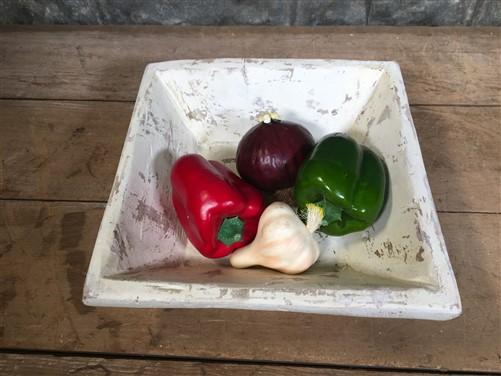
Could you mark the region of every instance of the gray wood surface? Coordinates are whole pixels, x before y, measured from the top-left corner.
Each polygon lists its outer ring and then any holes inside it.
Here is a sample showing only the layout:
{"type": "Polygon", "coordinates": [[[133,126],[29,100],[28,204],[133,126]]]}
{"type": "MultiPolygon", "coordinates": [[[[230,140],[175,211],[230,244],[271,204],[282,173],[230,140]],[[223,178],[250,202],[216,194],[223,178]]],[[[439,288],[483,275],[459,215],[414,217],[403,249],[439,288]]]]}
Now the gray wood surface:
{"type": "MultiPolygon", "coordinates": [[[[209,359],[284,362],[337,366],[377,367],[381,373],[391,368],[501,372],[501,283],[500,136],[501,82],[499,29],[491,28],[292,28],[207,28],[115,27],[97,28],[75,27],[1,27],[0,36],[0,150],[0,348],[73,352],[73,358],[54,358],[49,355],[3,354],[0,363],[2,372],[39,370],[42,375],[53,364],[55,372],[122,372],[141,369],[134,359],[95,359],[78,357],[78,352],[191,357],[209,359]],[[142,71],[148,62],[180,58],[207,58],[230,56],[395,59],[401,64],[426,165],[453,267],[458,281],[464,309],[463,316],[448,322],[351,318],[290,313],[223,310],[138,310],[84,307],[81,302],[83,282],[124,137],[142,71]]],[[[181,366],[163,363],[156,368],[203,374],[237,371],[258,374],[302,373],[298,367],[221,364],[199,367],[200,362],[187,362],[181,366]]],[[[346,375],[347,369],[305,367],[304,373],[346,375]]]]}
{"type": "MultiPolygon", "coordinates": [[[[3,135],[0,139],[0,158],[3,162],[0,184],[0,198],[11,199],[20,198],[24,199],[106,201],[111,188],[133,107],[131,103],[105,102],[0,100],[0,119],[3,135]]],[[[412,115],[416,126],[431,187],[438,211],[501,212],[499,194],[493,187],[499,183],[499,165],[501,157],[501,148],[499,148],[501,108],[431,106],[427,107],[412,107],[412,115]]]]}
{"type": "Polygon", "coordinates": [[[127,309],[86,307],[81,302],[83,282],[105,204],[19,201],[0,201],[0,244],[3,250],[0,260],[0,305],[3,314],[0,318],[0,347],[92,352],[187,356],[206,358],[258,360],[380,367],[399,367],[491,371],[500,370],[499,360],[501,331],[500,312],[501,307],[500,244],[501,214],[443,213],[439,215],[452,264],[458,280],[464,312],[459,318],[445,322],[415,320],[354,318],[295,313],[210,309],[200,310],[178,309],[127,309]]]}
{"type": "MultiPolygon", "coordinates": [[[[293,365],[273,365],[214,362],[169,360],[115,359],[92,357],[40,355],[14,354],[0,354],[0,375],[11,376],[64,376],[73,374],[95,376],[109,376],[113,375],[120,376],[156,376],[161,375],[184,376],[192,375],[209,376],[341,376],[432,376],[444,375],[443,373],[399,372],[388,372],[380,370],[348,369],[333,368],[318,366],[313,367],[293,365]]],[[[454,373],[448,373],[449,376],[459,376],[454,373]]]]}
{"type": "Polygon", "coordinates": [[[271,28],[263,27],[181,28],[157,27],[83,27],[79,26],[51,27],[14,27],[2,26],[0,30],[0,98],[14,98],[135,100],[140,79],[147,63],[178,59],[232,57],[359,59],[364,60],[396,60],[402,69],[410,102],[414,104],[456,104],[501,105],[501,85],[499,65],[501,28],[430,28],[408,27],[404,28],[374,27],[271,28]],[[38,58],[29,59],[30,55],[38,58]]]}

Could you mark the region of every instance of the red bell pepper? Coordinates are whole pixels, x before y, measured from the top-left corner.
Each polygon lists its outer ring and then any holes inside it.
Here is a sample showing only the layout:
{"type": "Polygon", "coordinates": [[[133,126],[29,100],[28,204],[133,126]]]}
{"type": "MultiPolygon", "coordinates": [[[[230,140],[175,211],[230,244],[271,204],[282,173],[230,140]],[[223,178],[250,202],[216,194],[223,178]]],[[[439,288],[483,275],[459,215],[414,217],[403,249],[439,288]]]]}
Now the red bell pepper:
{"type": "Polygon", "coordinates": [[[250,243],[256,235],[259,218],[264,208],[263,198],[259,191],[244,181],[221,163],[217,161],[209,161],[197,154],[189,154],[178,159],[173,166],[171,174],[172,194],[172,202],[179,220],[188,238],[201,254],[210,258],[218,258],[226,256],[236,249],[250,243]]]}

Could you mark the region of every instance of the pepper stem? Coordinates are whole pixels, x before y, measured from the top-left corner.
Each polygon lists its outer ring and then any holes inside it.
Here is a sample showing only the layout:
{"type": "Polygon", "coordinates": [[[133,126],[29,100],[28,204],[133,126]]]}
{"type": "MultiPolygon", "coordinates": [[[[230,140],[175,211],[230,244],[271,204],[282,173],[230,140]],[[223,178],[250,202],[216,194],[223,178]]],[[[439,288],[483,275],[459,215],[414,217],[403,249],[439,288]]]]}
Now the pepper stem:
{"type": "Polygon", "coordinates": [[[221,241],[224,244],[228,246],[232,244],[241,240],[243,231],[244,223],[239,217],[229,217],[224,219],[219,229],[217,236],[217,240],[221,241]]]}
{"type": "Polygon", "coordinates": [[[324,209],[318,205],[311,203],[306,204],[307,211],[306,220],[306,226],[310,233],[314,233],[322,224],[324,216],[324,209]]]}

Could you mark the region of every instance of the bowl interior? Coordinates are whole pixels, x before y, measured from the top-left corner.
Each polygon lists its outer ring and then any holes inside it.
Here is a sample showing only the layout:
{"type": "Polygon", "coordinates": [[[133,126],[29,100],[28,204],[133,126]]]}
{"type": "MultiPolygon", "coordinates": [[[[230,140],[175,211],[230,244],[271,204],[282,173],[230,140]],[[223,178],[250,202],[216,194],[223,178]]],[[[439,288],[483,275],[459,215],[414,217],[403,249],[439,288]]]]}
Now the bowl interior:
{"type": "Polygon", "coordinates": [[[125,160],[114,187],[120,208],[111,223],[113,227],[112,251],[103,266],[103,275],[108,278],[155,282],[216,283],[220,286],[274,287],[313,290],[320,287],[331,289],[388,286],[402,287],[417,286],[435,289],[439,284],[432,254],[445,251],[416,136],[398,67],[382,63],[361,64],[338,61],[231,60],[165,63],[156,69],[136,104],[127,142],[132,143],[133,151],[125,160]],[[307,127],[316,139],[333,132],[345,132],[382,155],[388,166],[391,184],[389,201],[383,214],[374,226],[365,231],[338,238],[317,235],[322,252],[318,263],[304,274],[291,276],[260,268],[233,270],[226,259],[212,260],[201,257],[186,240],[170,202],[170,169],[176,158],[187,153],[199,152],[210,159],[220,160],[235,170],[235,154],[239,139],[255,124],[259,113],[275,110],[282,118],[300,123],[307,127]]]}

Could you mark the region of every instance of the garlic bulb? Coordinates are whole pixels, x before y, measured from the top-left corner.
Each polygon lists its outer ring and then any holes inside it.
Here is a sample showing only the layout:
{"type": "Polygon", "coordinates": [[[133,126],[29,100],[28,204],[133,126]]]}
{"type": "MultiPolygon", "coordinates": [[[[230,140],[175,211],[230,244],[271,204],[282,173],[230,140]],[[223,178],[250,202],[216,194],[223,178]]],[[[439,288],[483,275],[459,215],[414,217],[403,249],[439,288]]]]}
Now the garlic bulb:
{"type": "Polygon", "coordinates": [[[252,243],[234,252],[230,257],[230,264],[236,268],[243,268],[258,265],[273,269],[289,274],[297,274],[306,270],[315,263],[319,256],[319,250],[317,242],[313,239],[312,234],[320,225],[323,217],[323,209],[312,204],[308,209],[306,227],[292,208],[283,202],[274,202],[265,209],[260,219],[256,237],[252,243]]]}

